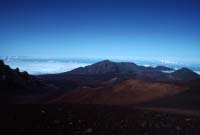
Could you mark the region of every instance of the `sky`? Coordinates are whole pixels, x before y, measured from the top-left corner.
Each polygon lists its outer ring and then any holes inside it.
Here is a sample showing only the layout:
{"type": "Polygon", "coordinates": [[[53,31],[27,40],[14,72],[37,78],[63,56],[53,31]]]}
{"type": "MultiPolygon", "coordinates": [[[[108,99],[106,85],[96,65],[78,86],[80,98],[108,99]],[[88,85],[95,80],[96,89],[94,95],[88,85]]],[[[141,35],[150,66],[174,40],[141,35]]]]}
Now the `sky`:
{"type": "Polygon", "coordinates": [[[200,9],[200,2],[197,0],[53,0],[0,0],[0,56],[18,56],[41,57],[59,57],[82,58],[125,59],[131,59],[135,58],[142,59],[161,59],[181,61],[189,61],[200,62],[200,9]]]}

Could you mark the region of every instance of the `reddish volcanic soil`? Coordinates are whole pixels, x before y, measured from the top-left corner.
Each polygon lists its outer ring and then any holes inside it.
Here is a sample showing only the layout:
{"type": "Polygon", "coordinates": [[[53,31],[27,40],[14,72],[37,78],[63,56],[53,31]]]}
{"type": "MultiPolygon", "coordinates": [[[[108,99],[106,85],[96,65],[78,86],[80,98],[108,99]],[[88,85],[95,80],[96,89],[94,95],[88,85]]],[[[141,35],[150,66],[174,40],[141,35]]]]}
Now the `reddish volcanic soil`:
{"type": "Polygon", "coordinates": [[[94,88],[83,87],[67,93],[60,97],[50,102],[53,103],[71,103],[92,104],[97,104],[118,105],[128,105],[132,104],[133,105],[146,102],[153,100],[158,99],[165,96],[174,95],[181,92],[186,90],[187,88],[173,84],[164,83],[152,82],[137,80],[130,79],[122,82],[113,86],[102,87],[94,88]]]}

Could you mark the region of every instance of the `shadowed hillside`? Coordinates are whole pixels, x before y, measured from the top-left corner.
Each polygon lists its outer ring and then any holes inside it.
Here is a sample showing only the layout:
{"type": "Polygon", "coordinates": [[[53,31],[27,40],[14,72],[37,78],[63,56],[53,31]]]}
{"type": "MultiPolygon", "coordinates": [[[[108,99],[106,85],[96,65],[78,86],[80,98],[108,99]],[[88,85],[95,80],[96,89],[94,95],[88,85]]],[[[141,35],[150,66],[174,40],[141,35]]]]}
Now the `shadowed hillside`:
{"type": "Polygon", "coordinates": [[[10,104],[32,102],[36,102],[45,95],[52,92],[53,91],[57,89],[52,85],[50,84],[47,84],[39,80],[34,76],[30,76],[27,72],[20,72],[18,68],[13,70],[7,64],[6,66],[2,60],[0,60],[0,89],[1,99],[0,97],[1,104],[12,103],[10,104]]]}

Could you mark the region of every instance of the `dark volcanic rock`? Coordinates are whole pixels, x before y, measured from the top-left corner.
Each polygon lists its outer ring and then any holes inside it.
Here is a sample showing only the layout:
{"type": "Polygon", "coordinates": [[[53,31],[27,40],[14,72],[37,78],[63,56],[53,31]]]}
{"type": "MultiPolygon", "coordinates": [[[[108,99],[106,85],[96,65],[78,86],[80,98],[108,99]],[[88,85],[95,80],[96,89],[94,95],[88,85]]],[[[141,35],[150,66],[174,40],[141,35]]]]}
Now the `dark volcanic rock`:
{"type": "Polygon", "coordinates": [[[0,60],[0,66],[3,66],[4,64],[3,60],[0,60]]]}
{"type": "Polygon", "coordinates": [[[30,99],[32,97],[36,95],[40,95],[38,97],[48,91],[50,91],[53,89],[47,85],[43,83],[39,80],[33,76],[31,76],[26,72],[19,72],[21,71],[17,68],[15,69],[11,69],[7,64],[6,66],[2,60],[0,60],[0,104],[9,103],[16,103],[20,102],[26,98],[30,99]]]}
{"type": "Polygon", "coordinates": [[[0,84],[2,91],[6,93],[8,92],[9,93],[8,89],[13,89],[11,88],[15,89],[15,93],[18,88],[19,90],[19,91],[25,88],[27,87],[25,86],[31,85],[30,82],[34,80],[33,77],[32,77],[27,74],[26,75],[23,73],[19,72],[19,69],[18,68],[14,69],[14,70],[9,67],[10,66],[4,65],[3,61],[0,62],[1,63],[0,72],[1,77],[0,78],[0,84]]]}

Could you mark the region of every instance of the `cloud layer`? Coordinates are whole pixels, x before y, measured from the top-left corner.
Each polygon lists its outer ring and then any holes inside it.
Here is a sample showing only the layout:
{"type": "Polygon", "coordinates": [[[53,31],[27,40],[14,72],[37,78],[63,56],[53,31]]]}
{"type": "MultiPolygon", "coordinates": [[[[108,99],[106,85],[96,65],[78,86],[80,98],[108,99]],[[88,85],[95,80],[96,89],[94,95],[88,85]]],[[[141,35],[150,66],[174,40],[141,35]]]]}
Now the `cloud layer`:
{"type": "Polygon", "coordinates": [[[18,67],[20,70],[21,71],[26,71],[30,74],[35,75],[48,74],[59,73],[69,71],[76,68],[81,67],[83,67],[88,65],[91,63],[74,62],[54,61],[49,60],[47,61],[28,61],[18,60],[12,61],[12,60],[10,61],[6,61],[4,62],[10,66],[10,67],[14,69],[18,67]]]}

